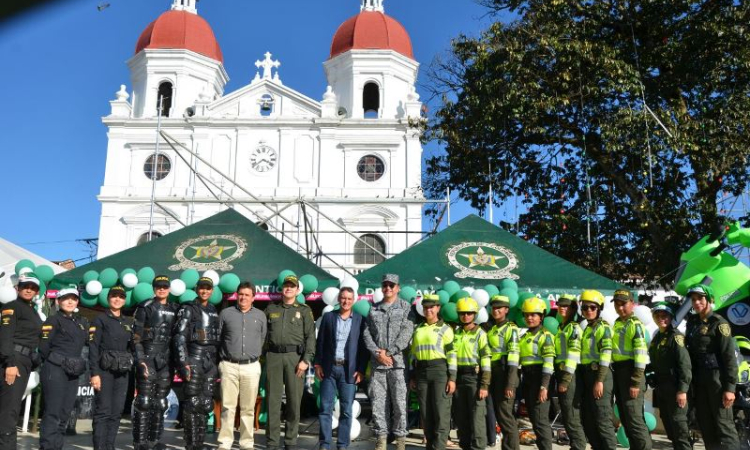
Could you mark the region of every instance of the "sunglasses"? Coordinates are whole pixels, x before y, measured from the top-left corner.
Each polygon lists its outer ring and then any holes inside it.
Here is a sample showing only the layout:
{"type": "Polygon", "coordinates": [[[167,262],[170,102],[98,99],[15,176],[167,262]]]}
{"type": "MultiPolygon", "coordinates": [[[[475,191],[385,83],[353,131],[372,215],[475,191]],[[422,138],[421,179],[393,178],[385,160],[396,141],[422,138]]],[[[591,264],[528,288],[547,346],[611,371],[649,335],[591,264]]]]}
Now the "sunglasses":
{"type": "Polygon", "coordinates": [[[386,288],[393,288],[397,285],[396,284],[388,282],[386,283],[382,283],[381,287],[385,289],[386,288]]]}
{"type": "Polygon", "coordinates": [[[585,305],[580,308],[584,311],[593,311],[598,309],[598,306],[594,305],[585,305]]]}
{"type": "Polygon", "coordinates": [[[461,316],[472,315],[476,314],[473,312],[459,312],[458,314],[461,316]]]}
{"type": "Polygon", "coordinates": [[[19,284],[18,287],[19,290],[28,290],[39,291],[40,287],[36,285],[31,283],[25,283],[23,284],[19,284]]]}

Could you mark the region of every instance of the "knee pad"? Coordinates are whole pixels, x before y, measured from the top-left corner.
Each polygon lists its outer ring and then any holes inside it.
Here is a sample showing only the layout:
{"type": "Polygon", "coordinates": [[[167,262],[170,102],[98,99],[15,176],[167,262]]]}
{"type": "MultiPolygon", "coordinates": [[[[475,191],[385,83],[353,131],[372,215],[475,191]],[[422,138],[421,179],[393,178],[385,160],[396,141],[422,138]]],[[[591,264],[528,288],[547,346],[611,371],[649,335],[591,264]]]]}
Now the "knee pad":
{"type": "Polygon", "coordinates": [[[152,403],[152,408],[156,411],[161,414],[165,413],[168,409],[169,405],[167,399],[164,397],[158,399],[156,399],[158,400],[152,403]]]}
{"type": "Polygon", "coordinates": [[[134,409],[138,412],[148,412],[151,407],[152,403],[149,397],[146,395],[139,394],[136,398],[134,404],[134,409]]]}
{"type": "Polygon", "coordinates": [[[190,396],[190,397],[194,396],[201,395],[203,390],[203,380],[193,377],[187,383],[184,388],[185,396],[190,396]]]}

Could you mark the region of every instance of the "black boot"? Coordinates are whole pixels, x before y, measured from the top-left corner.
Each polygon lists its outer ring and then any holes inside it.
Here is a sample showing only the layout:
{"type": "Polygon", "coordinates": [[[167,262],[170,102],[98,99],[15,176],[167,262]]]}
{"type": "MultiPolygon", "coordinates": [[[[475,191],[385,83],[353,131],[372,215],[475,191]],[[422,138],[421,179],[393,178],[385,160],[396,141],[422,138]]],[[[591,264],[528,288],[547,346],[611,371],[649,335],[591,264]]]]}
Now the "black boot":
{"type": "Polygon", "coordinates": [[[164,414],[159,410],[151,411],[151,418],[149,430],[148,435],[148,440],[152,449],[159,450],[167,447],[157,447],[161,438],[163,432],[164,426],[164,414]]]}
{"type": "Polygon", "coordinates": [[[148,450],[149,448],[147,436],[150,424],[150,413],[141,411],[135,409],[132,421],[133,431],[133,442],[134,450],[148,450]]]}

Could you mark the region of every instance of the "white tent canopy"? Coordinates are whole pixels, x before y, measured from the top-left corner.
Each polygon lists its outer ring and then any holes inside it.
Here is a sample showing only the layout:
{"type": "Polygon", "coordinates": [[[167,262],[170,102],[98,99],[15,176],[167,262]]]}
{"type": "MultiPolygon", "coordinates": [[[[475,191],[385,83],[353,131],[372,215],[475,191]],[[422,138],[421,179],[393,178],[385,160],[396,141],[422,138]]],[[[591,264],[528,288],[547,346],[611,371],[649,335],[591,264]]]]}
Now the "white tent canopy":
{"type": "Polygon", "coordinates": [[[56,274],[66,271],[65,269],[53,263],[48,260],[25,249],[4,239],[0,238],[0,287],[12,284],[11,276],[15,274],[15,266],[18,261],[24,259],[31,260],[36,265],[47,265],[51,267],[56,274]]]}

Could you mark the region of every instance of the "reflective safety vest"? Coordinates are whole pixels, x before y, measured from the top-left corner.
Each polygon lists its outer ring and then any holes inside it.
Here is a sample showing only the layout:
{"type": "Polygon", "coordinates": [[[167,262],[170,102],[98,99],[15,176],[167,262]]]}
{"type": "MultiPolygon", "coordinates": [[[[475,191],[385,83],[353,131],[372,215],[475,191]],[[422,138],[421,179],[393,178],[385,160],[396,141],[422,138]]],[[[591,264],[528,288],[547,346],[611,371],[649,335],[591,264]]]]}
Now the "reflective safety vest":
{"type": "Polygon", "coordinates": [[[575,373],[576,368],[581,360],[581,340],[583,335],[583,331],[578,323],[571,321],[558,331],[554,338],[555,344],[555,366],[562,370],[571,374],[575,373]]]}
{"type": "Polygon", "coordinates": [[[497,324],[492,327],[487,334],[488,342],[492,352],[491,357],[492,362],[498,361],[507,355],[507,365],[515,367],[519,366],[519,346],[518,329],[515,323],[510,321],[506,321],[501,324],[497,324]]]}
{"type": "Polygon", "coordinates": [[[628,361],[633,360],[635,368],[640,369],[645,369],[649,361],[648,352],[648,347],[646,343],[644,327],[642,323],[636,316],[633,315],[625,320],[617,319],[614,324],[613,329],[613,341],[612,358],[614,362],[628,361]]]}
{"type": "Polygon", "coordinates": [[[415,361],[425,361],[441,359],[447,360],[448,368],[449,372],[455,376],[457,371],[456,356],[454,348],[454,333],[450,326],[440,320],[433,324],[423,323],[416,328],[413,334],[411,349],[411,358],[415,361]]]}
{"type": "Polygon", "coordinates": [[[600,318],[592,322],[584,329],[581,348],[581,363],[586,364],[597,363],[602,366],[609,367],[611,362],[612,352],[612,336],[613,334],[611,326],[605,321],[600,318]]]}
{"type": "Polygon", "coordinates": [[[555,355],[555,350],[553,337],[551,333],[542,327],[540,327],[535,331],[528,330],[521,338],[519,346],[520,348],[520,360],[521,366],[543,365],[542,372],[552,375],[553,371],[553,366],[555,355]]]}
{"type": "Polygon", "coordinates": [[[490,372],[491,353],[488,343],[487,334],[479,326],[475,326],[471,331],[467,331],[461,328],[456,332],[453,346],[455,351],[458,367],[475,367],[479,366],[483,372],[490,372]]]}

